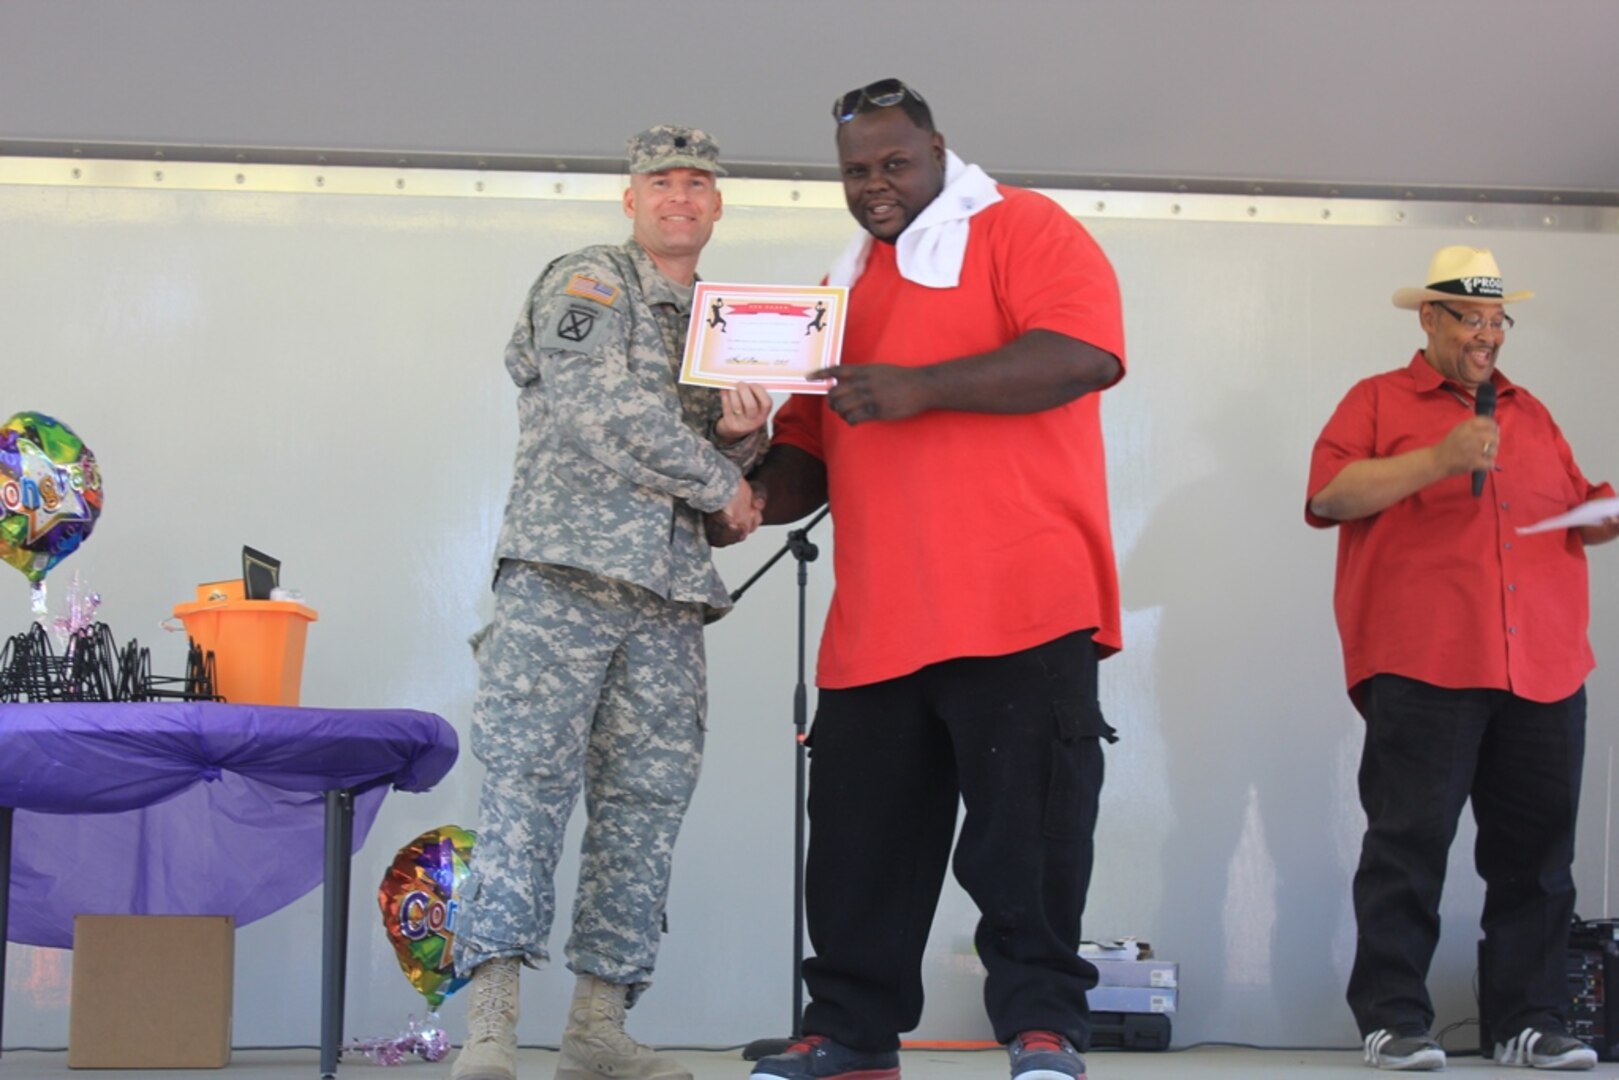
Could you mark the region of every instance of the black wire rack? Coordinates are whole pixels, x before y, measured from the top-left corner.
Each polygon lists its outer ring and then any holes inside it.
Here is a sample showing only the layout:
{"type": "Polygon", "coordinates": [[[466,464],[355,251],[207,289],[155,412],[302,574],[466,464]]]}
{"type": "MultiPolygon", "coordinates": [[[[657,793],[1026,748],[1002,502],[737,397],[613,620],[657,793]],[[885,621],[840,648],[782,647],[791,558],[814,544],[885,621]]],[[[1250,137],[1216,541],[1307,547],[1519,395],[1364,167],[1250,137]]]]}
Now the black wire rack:
{"type": "Polygon", "coordinates": [[[62,653],[58,655],[44,627],[36,622],[26,631],[8,638],[0,649],[0,702],[91,702],[160,700],[223,700],[216,692],[215,656],[189,638],[185,673],[180,676],[158,676],[151,672],[150,650],[133,638],[121,650],[107,625],[100,622],[70,635],[62,653]]]}

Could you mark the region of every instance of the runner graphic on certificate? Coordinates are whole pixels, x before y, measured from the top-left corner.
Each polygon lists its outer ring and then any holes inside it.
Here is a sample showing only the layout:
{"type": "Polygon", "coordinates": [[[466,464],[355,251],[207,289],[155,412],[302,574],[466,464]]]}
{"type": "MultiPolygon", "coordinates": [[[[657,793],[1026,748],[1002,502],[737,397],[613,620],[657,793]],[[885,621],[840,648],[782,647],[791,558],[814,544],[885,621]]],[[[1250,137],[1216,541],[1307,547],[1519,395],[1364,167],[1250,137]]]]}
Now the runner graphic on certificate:
{"type": "Polygon", "coordinates": [[[824,395],[831,386],[826,380],[808,380],[809,373],[839,364],[848,288],[836,286],[781,286],[700,282],[696,285],[681,377],[683,383],[725,388],[750,381],[770,390],[824,395]]]}

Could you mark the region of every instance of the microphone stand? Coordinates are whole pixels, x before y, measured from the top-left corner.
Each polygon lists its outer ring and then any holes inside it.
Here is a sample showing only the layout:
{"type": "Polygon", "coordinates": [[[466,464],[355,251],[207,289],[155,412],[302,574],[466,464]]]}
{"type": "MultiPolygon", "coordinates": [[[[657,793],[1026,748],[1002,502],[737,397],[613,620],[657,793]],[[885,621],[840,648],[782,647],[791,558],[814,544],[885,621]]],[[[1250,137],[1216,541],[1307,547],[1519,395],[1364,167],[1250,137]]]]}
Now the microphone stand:
{"type": "Polygon", "coordinates": [[[807,775],[806,771],[807,695],[805,672],[806,638],[806,597],[808,564],[819,557],[818,547],[808,539],[808,532],[828,514],[830,507],[823,506],[806,524],[789,532],[785,544],[745,582],[730,595],[734,603],[780,559],[790,552],[797,562],[797,675],[793,700],[793,721],[795,728],[795,781],[794,890],[791,1038],[759,1038],[748,1043],[743,1050],[744,1060],[754,1061],[783,1052],[802,1035],[803,987],[801,976],[804,930],[804,893],[807,775]]]}

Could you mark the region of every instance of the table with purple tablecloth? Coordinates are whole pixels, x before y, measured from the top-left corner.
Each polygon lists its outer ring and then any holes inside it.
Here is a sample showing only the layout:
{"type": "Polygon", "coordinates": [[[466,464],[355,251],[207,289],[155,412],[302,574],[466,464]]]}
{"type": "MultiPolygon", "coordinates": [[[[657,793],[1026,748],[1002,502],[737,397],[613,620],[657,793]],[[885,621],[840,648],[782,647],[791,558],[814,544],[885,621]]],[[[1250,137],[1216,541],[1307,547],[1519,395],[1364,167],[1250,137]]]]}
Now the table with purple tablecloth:
{"type": "Polygon", "coordinates": [[[388,789],[427,791],[447,773],[458,755],[456,732],[440,716],[417,711],[302,708],[189,702],[29,703],[0,705],[0,819],[0,876],[9,869],[9,891],[0,877],[0,976],[6,941],[70,948],[75,914],[227,914],[243,925],[285,906],[326,881],[321,1074],[333,1076],[341,1033],[343,963],[346,952],[349,855],[362,844],[388,789]]]}

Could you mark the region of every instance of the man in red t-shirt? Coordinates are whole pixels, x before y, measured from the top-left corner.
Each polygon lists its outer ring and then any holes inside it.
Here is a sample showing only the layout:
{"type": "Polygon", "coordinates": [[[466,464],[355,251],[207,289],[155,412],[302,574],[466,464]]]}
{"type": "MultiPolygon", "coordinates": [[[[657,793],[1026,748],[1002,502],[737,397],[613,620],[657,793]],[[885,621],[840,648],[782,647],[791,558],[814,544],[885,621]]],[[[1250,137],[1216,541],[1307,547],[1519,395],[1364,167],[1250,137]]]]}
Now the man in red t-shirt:
{"type": "Polygon", "coordinates": [[[1588,594],[1585,547],[1619,537],[1619,516],[1593,505],[1591,521],[1526,533],[1518,531],[1614,492],[1586,480],[1547,408],[1495,368],[1498,354],[1513,321],[1503,307],[1533,294],[1506,292],[1490,251],[1448,246],[1432,259],[1426,286],[1396,291],[1395,306],[1418,311],[1427,342],[1406,367],[1358,382],[1330,419],[1313,450],[1305,518],[1314,527],[1340,527],[1335,603],[1350,693],[1367,726],[1359,783],[1368,825],[1352,890],[1359,932],[1347,997],[1362,1034],[1366,1063],[1386,1070],[1438,1069],[1445,1053],[1429,1032],[1435,1014],[1424,983],[1439,934],[1439,904],[1449,848],[1463,804],[1471,799],[1478,830],[1476,865],[1486,883],[1479,995],[1498,1063],[1552,1069],[1590,1069],[1596,1054],[1567,1033],[1566,946],[1575,893],[1571,872],[1586,718],[1584,679],[1595,663],[1587,640],[1588,594]]]}
{"type": "Polygon", "coordinates": [[[917,92],[891,78],[848,93],[835,104],[838,156],[849,208],[863,228],[829,278],[851,287],[843,352],[827,396],[797,396],[780,411],[769,457],[752,478],[767,522],[790,522],[829,502],[836,527],[836,588],[821,646],[811,760],[806,906],[814,957],[803,964],[811,1000],[804,1017],[805,1039],[754,1067],[756,1079],[897,1078],[899,1034],[917,1026],[922,1006],[921,958],[951,853],[959,801],[967,806],[953,869],[982,912],[975,943],[987,970],[985,1001],[997,1038],[1009,1046],[1013,1076],[1082,1077],[1089,1024],[1085,995],[1098,976],[1078,952],[1103,764],[1101,740],[1114,738],[1097,701],[1097,661],[1122,645],[1097,394],[1125,374],[1117,280],[1104,254],[1080,225],[1049,198],[997,183],[948,152],[917,92]]]}

